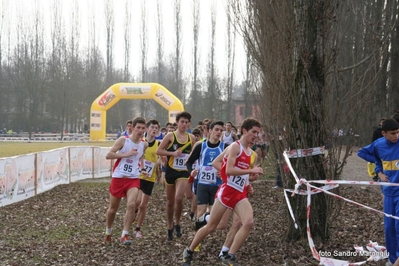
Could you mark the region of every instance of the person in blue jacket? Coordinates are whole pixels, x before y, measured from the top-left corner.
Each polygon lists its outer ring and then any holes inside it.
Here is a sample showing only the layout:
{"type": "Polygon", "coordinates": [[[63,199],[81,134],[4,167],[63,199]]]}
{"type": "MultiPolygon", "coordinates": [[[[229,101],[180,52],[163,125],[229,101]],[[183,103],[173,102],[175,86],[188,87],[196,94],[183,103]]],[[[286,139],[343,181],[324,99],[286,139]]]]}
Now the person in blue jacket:
{"type": "MultiPolygon", "coordinates": [[[[382,130],[383,138],[378,139],[372,143],[362,148],[358,152],[358,156],[367,161],[376,164],[375,172],[381,180],[383,182],[399,183],[399,144],[398,140],[399,134],[399,124],[395,119],[389,118],[382,123],[382,130]]],[[[389,261],[391,264],[395,263],[399,256],[399,220],[384,216],[384,227],[386,247],[389,254],[389,261]]],[[[383,186],[384,202],[383,200],[384,212],[395,216],[399,216],[399,186],[383,186]]]]}

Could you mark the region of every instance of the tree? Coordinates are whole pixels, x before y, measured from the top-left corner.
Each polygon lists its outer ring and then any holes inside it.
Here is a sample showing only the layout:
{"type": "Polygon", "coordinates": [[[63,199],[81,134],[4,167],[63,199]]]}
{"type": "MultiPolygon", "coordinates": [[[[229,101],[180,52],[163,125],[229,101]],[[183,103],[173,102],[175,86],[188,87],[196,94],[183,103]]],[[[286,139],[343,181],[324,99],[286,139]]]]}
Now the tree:
{"type": "Polygon", "coordinates": [[[231,7],[229,4],[227,7],[227,54],[227,84],[226,88],[227,94],[227,116],[225,120],[230,121],[233,114],[232,96],[233,92],[234,81],[235,59],[235,37],[236,32],[232,26],[233,23],[231,13],[231,7]]]}
{"type": "Polygon", "coordinates": [[[211,41],[209,55],[207,65],[207,79],[206,110],[206,116],[211,119],[213,119],[216,105],[216,95],[220,95],[218,85],[218,78],[216,66],[216,58],[215,60],[216,53],[215,49],[216,35],[216,7],[214,1],[211,7],[211,22],[210,35],[211,41]]]}
{"type": "MultiPolygon", "coordinates": [[[[354,49],[353,42],[344,42],[351,35],[347,33],[348,27],[343,22],[346,17],[345,10],[350,10],[351,4],[333,0],[276,1],[251,0],[244,3],[240,1],[231,1],[235,16],[237,29],[242,33],[249,53],[260,74],[261,80],[258,90],[259,103],[262,111],[261,120],[271,137],[277,139],[277,131],[285,138],[275,146],[280,155],[284,149],[305,149],[328,145],[329,149],[328,154],[290,159],[298,176],[308,179],[338,179],[355,140],[355,131],[363,110],[362,104],[369,98],[372,92],[370,80],[375,80],[379,74],[366,69],[357,69],[366,59],[371,66],[378,62],[369,55],[374,55],[381,46],[368,46],[369,54],[358,54],[351,65],[340,65],[339,58],[349,57],[349,53],[358,53],[364,50],[365,46],[354,49]],[[346,133],[342,138],[335,135],[335,129],[342,129],[346,133]],[[352,72],[352,80],[343,75],[349,68],[352,72]],[[364,71],[368,74],[353,75],[354,71],[364,71]],[[348,53],[340,53],[343,49],[348,53]],[[364,78],[364,83],[360,82],[364,78]]],[[[333,198],[322,193],[312,196],[312,206],[310,220],[310,227],[314,238],[325,242],[329,236],[329,226],[339,206],[333,198]]],[[[294,229],[292,222],[289,218],[286,239],[293,240],[306,236],[306,198],[298,195],[289,199],[299,226],[299,230],[294,229]]],[[[293,188],[296,182],[291,175],[285,175],[284,182],[286,187],[293,188]]],[[[366,32],[361,26],[357,32],[366,32]]]]}
{"type": "MultiPolygon", "coordinates": [[[[145,0],[141,1],[141,25],[140,29],[141,51],[141,78],[140,82],[146,82],[147,80],[147,57],[148,49],[147,22],[147,11],[145,3],[145,0]]],[[[144,111],[146,107],[145,105],[145,101],[141,101],[140,104],[140,108],[139,113],[140,111],[143,116],[145,113],[144,111]]]]}
{"type": "Polygon", "coordinates": [[[183,102],[185,102],[185,92],[183,91],[182,80],[182,69],[181,65],[182,47],[182,38],[181,34],[182,30],[181,5],[181,0],[174,0],[174,15],[175,37],[175,51],[173,59],[174,77],[174,81],[175,85],[173,91],[177,97],[183,102]]]}
{"type": "Polygon", "coordinates": [[[32,133],[38,129],[33,127],[40,124],[43,116],[45,99],[47,90],[46,77],[46,67],[44,57],[44,40],[43,35],[44,31],[42,14],[39,7],[35,5],[34,14],[32,21],[26,21],[26,27],[30,28],[24,33],[20,27],[18,34],[20,38],[18,41],[18,45],[15,51],[12,64],[10,68],[12,72],[12,85],[16,98],[16,104],[11,111],[18,114],[20,119],[16,119],[21,123],[26,123],[30,138],[32,133]]]}

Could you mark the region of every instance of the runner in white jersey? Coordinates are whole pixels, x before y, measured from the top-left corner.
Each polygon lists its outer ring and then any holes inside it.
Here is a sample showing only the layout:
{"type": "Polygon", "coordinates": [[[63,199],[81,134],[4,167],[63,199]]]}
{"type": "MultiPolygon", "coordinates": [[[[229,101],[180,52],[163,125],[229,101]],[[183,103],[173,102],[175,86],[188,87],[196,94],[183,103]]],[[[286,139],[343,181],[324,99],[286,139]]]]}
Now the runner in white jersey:
{"type": "Polygon", "coordinates": [[[238,139],[237,135],[231,130],[232,128],[232,123],[230,122],[226,122],[225,128],[226,126],[226,131],[223,132],[221,139],[222,142],[229,145],[238,139]]]}
{"type": "Polygon", "coordinates": [[[133,126],[132,134],[127,138],[123,136],[117,139],[106,156],[107,159],[116,159],[113,171],[110,187],[110,202],[106,217],[106,234],[104,244],[106,245],[110,245],[112,240],[112,225],[114,221],[116,213],[119,207],[121,199],[125,196],[127,206],[124,221],[123,230],[120,240],[121,244],[130,245],[131,241],[129,237],[129,231],[135,216],[135,210],[137,209],[136,202],[140,187],[140,173],[143,175],[147,175],[143,168],[143,155],[145,150],[148,146],[147,142],[143,141],[143,137],[146,127],[146,122],[144,118],[139,117],[134,119],[132,124],[133,126]]]}
{"type": "Polygon", "coordinates": [[[133,142],[130,138],[126,138],[123,147],[118,152],[122,154],[126,154],[133,149],[137,151],[137,156],[130,156],[126,158],[118,158],[114,164],[112,178],[130,178],[132,179],[139,178],[142,164],[141,160],[144,153],[145,142],[141,141],[137,144],[133,142]]]}

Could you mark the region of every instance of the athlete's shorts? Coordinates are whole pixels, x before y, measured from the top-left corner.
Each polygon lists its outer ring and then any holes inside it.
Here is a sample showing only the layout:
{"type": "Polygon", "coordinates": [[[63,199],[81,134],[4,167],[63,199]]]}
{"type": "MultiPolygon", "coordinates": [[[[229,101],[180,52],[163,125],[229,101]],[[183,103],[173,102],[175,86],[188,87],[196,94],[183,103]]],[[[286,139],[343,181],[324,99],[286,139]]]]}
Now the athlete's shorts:
{"type": "Polygon", "coordinates": [[[214,186],[206,185],[198,183],[197,188],[197,194],[196,192],[197,198],[197,204],[200,205],[204,205],[209,204],[211,207],[214,203],[215,197],[217,191],[219,187],[218,186],[214,186]]]}
{"type": "Polygon", "coordinates": [[[175,185],[176,181],[180,179],[184,180],[188,180],[189,178],[189,172],[187,171],[177,171],[173,169],[167,167],[165,175],[165,180],[166,184],[171,185],[175,185]]]}
{"type": "Polygon", "coordinates": [[[131,189],[132,188],[136,188],[140,189],[140,179],[138,178],[113,178],[112,177],[111,182],[109,189],[111,195],[117,198],[121,198],[126,197],[127,193],[127,191],[131,189]]]}
{"type": "Polygon", "coordinates": [[[152,194],[153,189],[154,185],[154,182],[148,181],[149,180],[140,179],[140,188],[143,193],[149,196],[153,195],[152,194]]]}
{"type": "Polygon", "coordinates": [[[223,205],[230,209],[234,209],[237,203],[243,200],[248,198],[248,186],[246,186],[243,192],[241,192],[229,186],[225,183],[223,183],[219,188],[215,196],[223,205]]]}

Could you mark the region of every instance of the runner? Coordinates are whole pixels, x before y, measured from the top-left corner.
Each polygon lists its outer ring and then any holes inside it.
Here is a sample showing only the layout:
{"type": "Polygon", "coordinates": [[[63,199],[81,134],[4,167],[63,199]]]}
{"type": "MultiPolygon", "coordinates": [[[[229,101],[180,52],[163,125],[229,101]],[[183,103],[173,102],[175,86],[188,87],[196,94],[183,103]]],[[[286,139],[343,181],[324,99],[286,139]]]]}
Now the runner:
{"type": "Polygon", "coordinates": [[[238,250],[245,241],[253,225],[253,211],[250,203],[247,198],[248,194],[249,176],[253,175],[256,177],[264,172],[262,168],[254,165],[256,158],[256,154],[251,149],[260,130],[261,125],[257,120],[248,118],[243,121],[241,128],[242,132],[242,136],[240,140],[231,144],[225,152],[221,169],[221,176],[224,182],[219,189],[217,193],[217,198],[211,211],[208,223],[197,232],[189,247],[184,250],[183,255],[183,261],[185,266],[191,265],[194,250],[201,242],[205,237],[216,230],[217,226],[225,213],[226,209],[232,209],[239,217],[242,225],[235,236],[228,254],[223,258],[223,265],[237,265],[235,255],[238,250]]]}
{"type": "Polygon", "coordinates": [[[137,224],[135,230],[135,234],[136,238],[142,238],[143,236],[141,230],[142,225],[147,212],[147,208],[153,189],[158,173],[158,159],[156,153],[156,151],[159,145],[159,141],[156,139],[156,135],[159,130],[160,126],[158,120],[151,120],[147,122],[147,127],[146,142],[148,143],[148,147],[144,154],[144,160],[143,162],[146,175],[140,174],[140,191],[137,206],[139,206],[137,217],[137,224]]]}
{"type": "Polygon", "coordinates": [[[238,140],[237,134],[232,131],[232,126],[233,126],[231,122],[226,122],[225,128],[226,126],[226,131],[224,131],[221,137],[222,142],[223,142],[229,145],[230,144],[237,140],[238,140]]]}
{"type": "Polygon", "coordinates": [[[115,165],[114,165],[110,187],[110,201],[106,216],[106,234],[104,244],[106,245],[110,245],[112,240],[112,226],[122,198],[126,196],[126,204],[127,206],[124,221],[123,229],[120,241],[122,244],[129,245],[131,244],[129,233],[133,221],[135,217],[136,203],[137,197],[139,193],[140,183],[140,173],[147,175],[143,168],[143,155],[148,145],[145,141],[142,140],[146,126],[146,122],[144,118],[139,117],[134,119],[132,123],[133,129],[132,133],[129,138],[122,137],[117,139],[106,156],[107,159],[116,159],[115,165]]]}
{"type": "Polygon", "coordinates": [[[189,173],[185,164],[185,162],[191,151],[194,141],[194,137],[185,131],[191,119],[191,115],[187,112],[181,112],[176,116],[177,130],[173,132],[170,132],[165,136],[157,150],[157,155],[162,156],[167,156],[167,160],[165,178],[167,202],[166,208],[167,214],[167,218],[168,240],[173,240],[173,229],[175,229],[177,238],[182,236],[180,222],[183,206],[183,202],[184,194],[188,185],[189,173]],[[175,219],[173,225],[173,215],[175,219]]]}
{"type": "MultiPolygon", "coordinates": [[[[218,188],[222,183],[222,181],[217,175],[217,170],[212,165],[212,161],[224,150],[227,145],[219,140],[223,131],[224,123],[221,121],[214,121],[207,125],[209,133],[208,136],[209,136],[208,140],[203,142],[196,146],[188,159],[187,159],[186,165],[190,173],[193,169],[192,164],[198,160],[198,165],[199,169],[197,189],[197,217],[202,216],[206,211],[209,205],[209,209],[210,211],[214,203],[215,195],[218,188]]],[[[196,221],[196,228],[199,229],[200,225],[200,221],[196,221]]]]}

